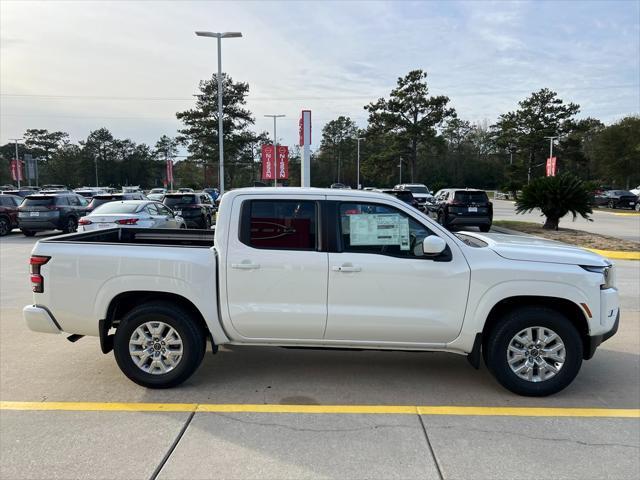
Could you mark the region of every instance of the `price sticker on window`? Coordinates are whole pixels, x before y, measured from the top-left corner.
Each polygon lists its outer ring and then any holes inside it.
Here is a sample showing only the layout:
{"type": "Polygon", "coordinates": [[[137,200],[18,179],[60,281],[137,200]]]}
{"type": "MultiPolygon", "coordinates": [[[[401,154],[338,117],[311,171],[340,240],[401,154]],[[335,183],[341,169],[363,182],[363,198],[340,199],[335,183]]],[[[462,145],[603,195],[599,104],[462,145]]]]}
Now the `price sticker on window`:
{"type": "Polygon", "coordinates": [[[394,245],[400,246],[400,250],[409,250],[410,246],[409,231],[409,219],[398,214],[354,214],[349,216],[349,237],[351,246],[394,245]]]}

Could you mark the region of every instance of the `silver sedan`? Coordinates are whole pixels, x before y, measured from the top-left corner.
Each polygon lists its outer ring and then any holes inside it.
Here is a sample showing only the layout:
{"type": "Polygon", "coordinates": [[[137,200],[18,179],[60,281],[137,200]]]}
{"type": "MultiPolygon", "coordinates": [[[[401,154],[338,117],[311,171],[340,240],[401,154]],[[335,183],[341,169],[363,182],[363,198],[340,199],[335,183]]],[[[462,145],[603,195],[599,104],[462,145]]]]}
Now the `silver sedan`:
{"type": "Polygon", "coordinates": [[[104,228],[123,227],[154,228],[166,228],[170,229],[187,228],[184,219],[160,202],[145,200],[127,200],[123,201],[112,201],[99,206],[88,215],[80,219],[78,223],[78,231],[85,231],[95,230],[104,228]]]}

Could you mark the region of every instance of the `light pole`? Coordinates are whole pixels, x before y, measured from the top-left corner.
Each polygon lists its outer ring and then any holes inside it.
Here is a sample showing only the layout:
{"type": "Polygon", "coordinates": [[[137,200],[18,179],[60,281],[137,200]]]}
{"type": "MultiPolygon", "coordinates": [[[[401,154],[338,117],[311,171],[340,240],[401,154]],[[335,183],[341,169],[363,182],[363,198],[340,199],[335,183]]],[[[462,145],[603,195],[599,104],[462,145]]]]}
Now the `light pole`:
{"type": "Polygon", "coordinates": [[[559,138],[558,136],[548,136],[543,138],[550,140],[550,151],[549,158],[553,157],[553,145],[555,140],[559,138]]]}
{"type": "Polygon", "coordinates": [[[360,186],[360,141],[365,139],[363,138],[365,137],[357,137],[357,186],[358,191],[361,187],[360,186]]]}
{"type": "Polygon", "coordinates": [[[281,118],[286,116],[283,114],[272,114],[263,116],[273,118],[274,130],[274,143],[273,141],[274,149],[273,155],[274,159],[274,168],[273,172],[274,178],[274,187],[277,187],[277,145],[276,126],[276,122],[277,118],[281,118]]]}
{"type": "Polygon", "coordinates": [[[401,157],[398,165],[399,167],[399,184],[402,184],[402,158],[401,157]]]}
{"type": "Polygon", "coordinates": [[[18,142],[22,140],[23,139],[17,138],[19,139],[9,139],[10,141],[14,141],[15,145],[15,150],[16,172],[16,177],[18,184],[18,188],[20,188],[21,167],[19,159],[18,148],[18,142]]]}
{"type": "Polygon", "coordinates": [[[236,38],[243,36],[240,32],[227,32],[219,33],[204,31],[196,31],[196,36],[217,38],[218,66],[217,82],[218,98],[218,118],[219,164],[219,194],[221,197],[224,192],[224,183],[223,130],[223,90],[222,73],[221,50],[221,40],[224,38],[236,38]]]}

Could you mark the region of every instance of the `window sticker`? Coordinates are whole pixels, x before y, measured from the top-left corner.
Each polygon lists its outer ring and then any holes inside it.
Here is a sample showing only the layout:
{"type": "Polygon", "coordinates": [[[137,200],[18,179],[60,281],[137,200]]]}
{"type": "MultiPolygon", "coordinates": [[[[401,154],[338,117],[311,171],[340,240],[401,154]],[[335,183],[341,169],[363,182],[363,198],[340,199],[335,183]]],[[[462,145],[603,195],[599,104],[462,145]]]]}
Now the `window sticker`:
{"type": "Polygon", "coordinates": [[[398,214],[393,213],[391,214],[355,214],[349,216],[349,237],[351,246],[392,245],[398,245],[401,250],[409,250],[410,246],[409,233],[409,219],[398,214]]]}

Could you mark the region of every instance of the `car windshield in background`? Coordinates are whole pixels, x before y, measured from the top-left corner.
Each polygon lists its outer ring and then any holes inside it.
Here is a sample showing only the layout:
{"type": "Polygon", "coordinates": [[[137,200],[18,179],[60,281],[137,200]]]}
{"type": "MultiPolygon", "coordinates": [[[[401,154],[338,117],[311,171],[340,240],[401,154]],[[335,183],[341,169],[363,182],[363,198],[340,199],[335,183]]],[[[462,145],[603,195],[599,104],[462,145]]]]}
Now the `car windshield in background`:
{"type": "Polygon", "coordinates": [[[164,200],[164,204],[170,207],[173,207],[177,205],[183,205],[194,204],[196,203],[196,199],[195,195],[178,195],[180,196],[167,195],[164,200]]]}
{"type": "Polygon", "coordinates": [[[28,197],[23,201],[22,206],[28,207],[43,206],[49,206],[54,204],[55,197],[28,197]]]}
{"type": "Polygon", "coordinates": [[[459,202],[466,203],[488,203],[488,197],[484,191],[456,191],[455,196],[455,200],[459,202]]]}
{"type": "Polygon", "coordinates": [[[408,190],[413,193],[426,194],[430,193],[429,192],[427,188],[423,186],[409,186],[404,188],[408,190]]]}
{"type": "Polygon", "coordinates": [[[121,202],[109,202],[95,209],[92,213],[97,215],[104,214],[132,213],[136,213],[141,206],[141,205],[137,203],[133,204],[121,202]]]}

